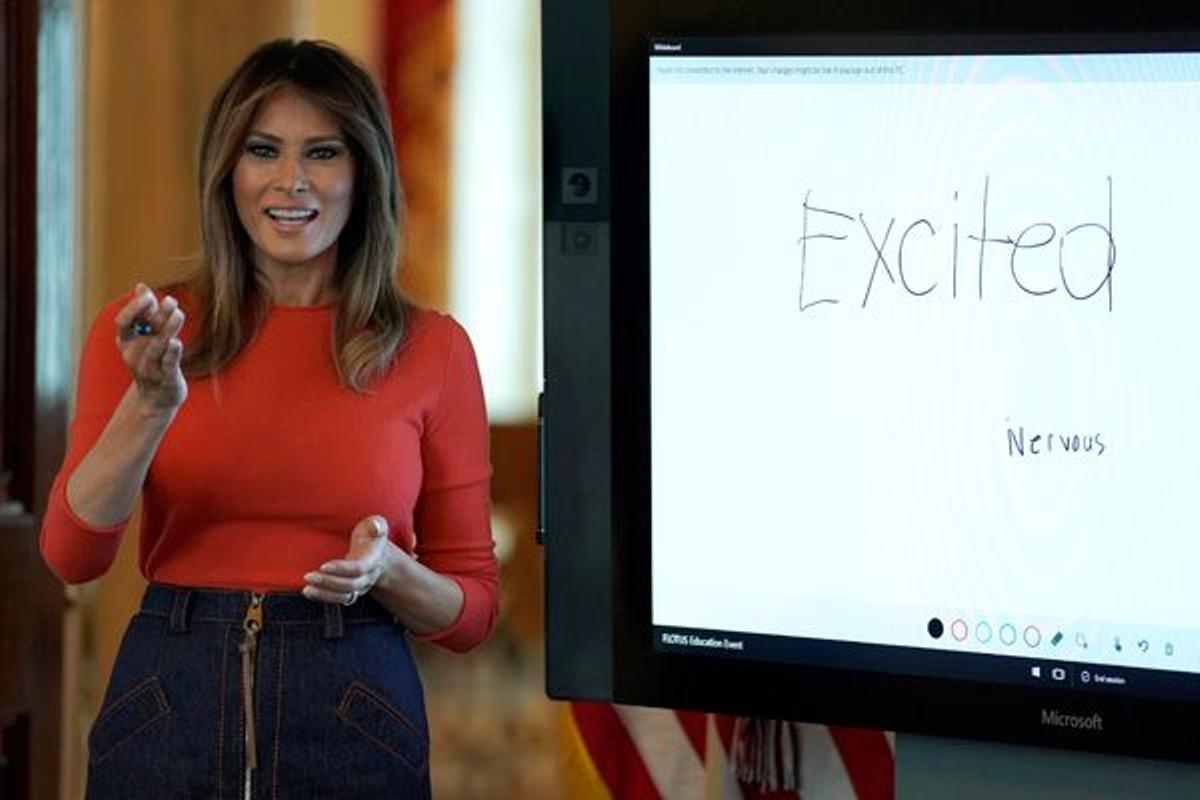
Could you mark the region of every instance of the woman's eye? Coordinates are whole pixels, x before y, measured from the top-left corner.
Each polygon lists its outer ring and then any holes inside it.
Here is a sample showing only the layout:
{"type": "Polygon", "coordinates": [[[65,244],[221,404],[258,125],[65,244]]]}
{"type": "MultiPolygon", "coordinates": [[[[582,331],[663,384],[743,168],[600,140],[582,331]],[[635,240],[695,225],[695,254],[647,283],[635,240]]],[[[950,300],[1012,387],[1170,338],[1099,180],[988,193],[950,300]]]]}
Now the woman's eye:
{"type": "Polygon", "coordinates": [[[308,154],[310,158],[317,160],[328,160],[336,157],[340,152],[337,148],[330,146],[320,146],[311,149],[308,154]]]}
{"type": "Polygon", "coordinates": [[[250,143],[245,147],[246,152],[257,158],[271,158],[275,156],[275,149],[269,145],[258,143],[250,143]]]}

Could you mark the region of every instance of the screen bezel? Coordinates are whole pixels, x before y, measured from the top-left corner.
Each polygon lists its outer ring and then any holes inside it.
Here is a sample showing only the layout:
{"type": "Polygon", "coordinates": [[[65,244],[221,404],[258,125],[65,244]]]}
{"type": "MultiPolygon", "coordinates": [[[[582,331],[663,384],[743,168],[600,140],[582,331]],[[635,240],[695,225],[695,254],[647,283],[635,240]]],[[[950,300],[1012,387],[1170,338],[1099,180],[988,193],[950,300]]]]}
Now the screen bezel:
{"type": "Polygon", "coordinates": [[[1200,34],[1189,30],[1135,33],[1023,34],[859,34],[704,37],[653,35],[644,40],[638,82],[628,86],[619,121],[614,121],[614,148],[624,182],[614,220],[626,258],[615,247],[612,277],[613,403],[612,421],[615,579],[614,696],[618,702],[700,709],[838,724],[1198,761],[1200,745],[1187,735],[1200,703],[1111,695],[1064,688],[1002,684],[855,669],[751,661],[701,654],[665,652],[651,646],[651,532],[649,308],[649,59],[654,41],[685,42],[687,54],[708,55],[721,41],[737,38],[763,52],[803,55],[885,55],[1200,51],[1200,34]],[[1041,723],[1044,709],[1082,718],[1102,715],[1102,729],[1058,727],[1041,723]]]}

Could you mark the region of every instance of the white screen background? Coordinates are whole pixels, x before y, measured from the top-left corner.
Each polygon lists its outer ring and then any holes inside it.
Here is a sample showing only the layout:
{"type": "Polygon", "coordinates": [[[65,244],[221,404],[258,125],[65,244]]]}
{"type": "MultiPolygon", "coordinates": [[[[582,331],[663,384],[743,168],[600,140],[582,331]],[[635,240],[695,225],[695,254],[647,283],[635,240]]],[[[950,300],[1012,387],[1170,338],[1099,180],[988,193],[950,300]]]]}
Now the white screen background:
{"type": "MultiPolygon", "coordinates": [[[[1200,157],[1200,85],[1156,79],[1161,57],[903,59],[910,81],[758,80],[747,69],[803,59],[651,59],[651,279],[653,614],[654,624],[933,647],[924,626],[932,615],[1089,632],[1095,641],[1120,633],[1175,641],[1174,657],[1136,662],[1196,670],[1200,500],[1198,478],[1200,388],[1194,351],[1200,296],[1200,157]],[[1075,225],[1110,222],[1117,260],[1110,287],[1084,302],[1067,297],[1059,272],[1059,239],[1075,225]],[[1056,292],[1035,298],[1019,290],[1010,272],[1010,246],[985,246],[981,299],[978,242],[986,180],[988,237],[1013,237],[1037,222],[1055,226],[1054,242],[1018,255],[1018,274],[1026,284],[1056,292]],[[1092,452],[1028,452],[1037,434],[1100,437],[1092,452]],[[846,237],[806,242],[804,301],[838,300],[799,309],[805,198],[809,204],[854,218],[808,213],[808,231],[846,237]],[[923,297],[910,296],[898,281],[897,246],[906,226],[927,218],[904,245],[905,275],[923,297]],[[677,78],[690,65],[739,65],[742,75],[677,78]],[[883,249],[894,283],[880,266],[863,307],[875,257],[864,223],[883,249]],[[1008,431],[1024,427],[1026,456],[1010,455],[1008,431]]],[[[1089,227],[1067,236],[1063,255],[1075,293],[1092,290],[1106,274],[1108,245],[1102,231],[1089,227]]],[[[1093,648],[1079,658],[1120,662],[1134,657],[1093,648]]]]}

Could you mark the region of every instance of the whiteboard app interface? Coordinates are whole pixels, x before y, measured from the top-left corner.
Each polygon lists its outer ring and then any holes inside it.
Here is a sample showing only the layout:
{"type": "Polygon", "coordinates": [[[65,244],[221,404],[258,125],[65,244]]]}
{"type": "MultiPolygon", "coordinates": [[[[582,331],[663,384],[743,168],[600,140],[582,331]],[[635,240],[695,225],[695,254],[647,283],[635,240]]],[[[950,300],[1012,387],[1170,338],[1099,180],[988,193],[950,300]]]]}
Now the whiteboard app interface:
{"type": "Polygon", "coordinates": [[[1200,658],[1200,305],[1200,61],[1194,53],[902,56],[693,55],[671,44],[649,58],[652,613],[657,646],[784,660],[815,644],[895,646],[925,672],[931,651],[1012,658],[960,660],[1014,679],[1148,689],[1156,672],[1198,673],[1200,658]]]}

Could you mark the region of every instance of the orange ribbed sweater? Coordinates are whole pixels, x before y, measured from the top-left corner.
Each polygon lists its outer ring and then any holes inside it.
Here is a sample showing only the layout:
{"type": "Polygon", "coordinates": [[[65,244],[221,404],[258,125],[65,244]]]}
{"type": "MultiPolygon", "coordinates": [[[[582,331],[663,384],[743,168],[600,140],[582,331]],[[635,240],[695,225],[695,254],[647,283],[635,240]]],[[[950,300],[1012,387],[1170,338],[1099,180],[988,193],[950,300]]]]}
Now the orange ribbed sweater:
{"type": "MultiPolygon", "coordinates": [[[[380,514],[390,522],[391,539],[429,567],[461,584],[465,602],[459,618],[447,629],[422,637],[461,651],[486,639],[497,610],[497,568],[490,531],[488,433],[483,396],[473,349],[464,330],[448,316],[421,310],[410,313],[409,330],[392,369],[364,395],[343,388],[334,369],[331,341],[331,307],[273,307],[256,337],[217,378],[190,379],[188,395],[157,451],[144,484],[139,562],[143,575],[150,581],[199,587],[299,591],[305,573],[345,554],[351,528],[366,515],[380,514]]],[[[76,405],[66,457],[54,483],[41,532],[41,549],[48,564],[64,580],[75,583],[100,577],[113,562],[125,524],[98,530],[79,519],[68,506],[65,490],[67,478],[101,433],[131,379],[114,345],[113,318],[128,296],[109,304],[94,321],[82,353],[76,405]]]]}

